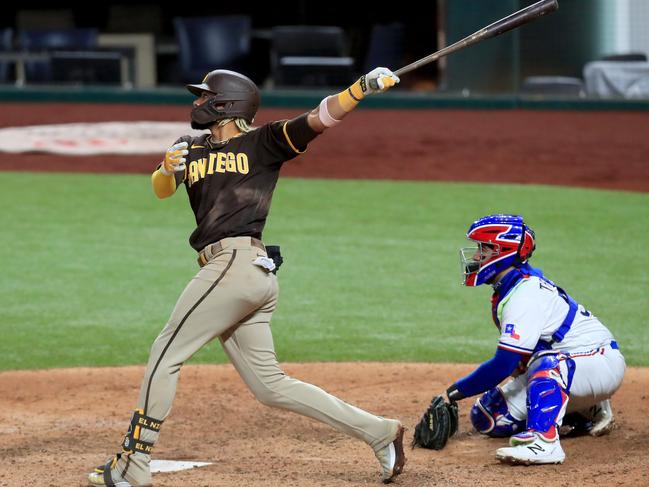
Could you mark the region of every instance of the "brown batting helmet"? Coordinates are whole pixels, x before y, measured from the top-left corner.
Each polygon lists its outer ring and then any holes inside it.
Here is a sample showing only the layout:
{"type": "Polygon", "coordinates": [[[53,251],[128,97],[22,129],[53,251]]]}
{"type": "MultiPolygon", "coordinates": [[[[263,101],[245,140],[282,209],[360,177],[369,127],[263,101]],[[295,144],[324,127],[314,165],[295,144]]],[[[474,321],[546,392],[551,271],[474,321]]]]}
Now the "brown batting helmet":
{"type": "Polygon", "coordinates": [[[214,94],[209,100],[192,110],[192,121],[201,125],[208,125],[226,118],[242,118],[251,124],[260,105],[260,93],[254,82],[247,77],[234,71],[224,70],[214,70],[207,74],[201,84],[187,85],[187,89],[193,94],[200,97],[204,91],[214,94]]]}

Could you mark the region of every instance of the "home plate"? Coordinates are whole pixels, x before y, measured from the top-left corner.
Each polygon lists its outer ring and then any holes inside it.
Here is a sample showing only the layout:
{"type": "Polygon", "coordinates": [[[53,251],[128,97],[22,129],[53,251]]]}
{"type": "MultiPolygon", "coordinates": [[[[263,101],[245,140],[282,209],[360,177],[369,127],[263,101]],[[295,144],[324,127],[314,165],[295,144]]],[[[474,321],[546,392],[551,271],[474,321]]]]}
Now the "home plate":
{"type": "Polygon", "coordinates": [[[205,466],[213,464],[209,462],[179,461],[161,460],[152,460],[150,464],[150,468],[152,473],[171,472],[175,472],[205,466]]]}

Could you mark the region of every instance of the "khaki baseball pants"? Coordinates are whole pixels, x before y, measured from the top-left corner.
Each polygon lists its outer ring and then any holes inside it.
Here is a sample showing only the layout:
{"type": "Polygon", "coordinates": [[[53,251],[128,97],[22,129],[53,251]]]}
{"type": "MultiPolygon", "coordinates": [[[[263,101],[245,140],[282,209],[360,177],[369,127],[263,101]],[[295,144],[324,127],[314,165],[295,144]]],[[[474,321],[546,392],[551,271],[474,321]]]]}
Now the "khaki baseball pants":
{"type": "MultiPolygon", "coordinates": [[[[253,263],[257,257],[266,255],[264,251],[251,245],[251,237],[236,237],[221,240],[222,250],[203,267],[187,286],[178,300],[167,324],[153,344],[142,384],[137,408],[149,417],[164,420],[169,414],[176,391],[177,382],[182,364],[207,343],[218,337],[226,353],[239,374],[258,400],[264,404],[292,411],[325,423],[342,432],[362,440],[377,451],[394,440],[399,422],[376,416],[346,403],[317,387],[287,376],[278,365],[269,322],[277,304],[278,288],[276,276],[265,269],[253,263]]],[[[149,457],[140,453],[128,456],[141,465],[133,471],[142,470],[145,476],[149,457]]],[[[142,440],[155,442],[158,434],[144,429],[142,440]]],[[[147,479],[135,479],[145,484],[147,479]]]]}

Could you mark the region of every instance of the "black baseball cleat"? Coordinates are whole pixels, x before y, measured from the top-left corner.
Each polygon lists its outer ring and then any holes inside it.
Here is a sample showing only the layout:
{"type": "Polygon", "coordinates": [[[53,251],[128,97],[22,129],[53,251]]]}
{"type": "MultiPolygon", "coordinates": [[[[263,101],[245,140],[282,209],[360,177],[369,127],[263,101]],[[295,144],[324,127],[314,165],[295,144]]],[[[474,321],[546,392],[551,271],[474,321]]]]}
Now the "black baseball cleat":
{"type": "Polygon", "coordinates": [[[92,487],[132,487],[132,485],[127,481],[119,476],[115,470],[116,465],[120,455],[117,455],[106,464],[95,468],[93,472],[90,473],[88,477],[89,485],[92,487]]]}
{"type": "Polygon", "coordinates": [[[386,484],[391,483],[396,477],[402,473],[406,460],[403,445],[403,438],[405,430],[403,426],[399,425],[395,439],[389,444],[377,452],[375,454],[381,465],[382,469],[382,481],[386,484]]]}
{"type": "Polygon", "coordinates": [[[151,475],[149,467],[149,458],[142,455],[123,452],[114,456],[109,462],[102,466],[97,467],[88,476],[88,482],[91,487],[150,487],[152,483],[151,475]]]}

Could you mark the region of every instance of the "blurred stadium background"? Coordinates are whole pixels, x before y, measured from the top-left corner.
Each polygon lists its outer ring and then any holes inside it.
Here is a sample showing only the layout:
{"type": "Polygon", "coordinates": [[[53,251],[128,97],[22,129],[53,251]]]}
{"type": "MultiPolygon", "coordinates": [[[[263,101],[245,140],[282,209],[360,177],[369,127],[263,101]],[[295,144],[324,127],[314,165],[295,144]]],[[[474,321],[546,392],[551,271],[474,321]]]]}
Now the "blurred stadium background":
{"type": "MultiPolygon", "coordinates": [[[[199,5],[180,15],[177,6],[152,2],[87,4],[82,7],[73,2],[30,2],[28,7],[15,2],[6,7],[0,27],[0,81],[6,88],[68,83],[75,85],[108,84],[129,88],[178,87],[179,83],[194,82],[214,66],[243,71],[264,88],[343,86],[378,64],[396,69],[453,42],[498,19],[533,2],[525,0],[440,0],[421,3],[408,1],[389,7],[334,1],[323,5],[303,0],[292,0],[278,4],[267,2],[251,5],[199,5]]],[[[589,97],[613,96],[647,98],[647,55],[649,51],[649,3],[645,0],[560,0],[560,12],[501,37],[472,48],[404,77],[403,89],[428,93],[550,94],[589,97]],[[613,85],[603,89],[603,78],[613,85]]]]}
{"type": "MultiPolygon", "coordinates": [[[[537,263],[610,325],[631,365],[649,365],[647,320],[649,280],[641,260],[649,244],[649,116],[649,0],[561,0],[559,12],[404,76],[398,89],[368,100],[341,126],[314,142],[308,153],[286,168],[287,179],[280,179],[266,233],[267,243],[280,243],[286,254],[281,304],[273,323],[281,360],[479,361],[493,354],[494,330],[489,324],[488,289],[460,289],[457,252],[468,223],[489,212],[521,212],[535,228],[540,242],[537,263]]],[[[445,0],[384,4],[292,1],[280,2],[175,5],[156,2],[86,4],[38,2],[3,6],[0,52],[0,242],[4,251],[0,314],[0,369],[141,363],[184,284],[195,272],[194,256],[186,242],[193,220],[182,194],[161,203],[151,193],[147,174],[175,136],[137,133],[156,140],[151,151],[116,154],[126,143],[135,123],[152,121],[185,124],[192,98],[182,84],[199,82],[210,69],[227,68],[244,72],[262,87],[260,122],[300,113],[379,64],[397,69],[533,2],[514,0],[445,0]],[[123,122],[126,130],[112,137],[105,126],[100,133],[112,142],[91,155],[72,151],[82,141],[101,146],[97,122],[123,122]],[[57,174],[53,171],[118,174],[57,174]],[[13,131],[39,125],[30,132],[13,131]]],[[[215,346],[194,358],[201,363],[226,360],[215,346]]]]}

